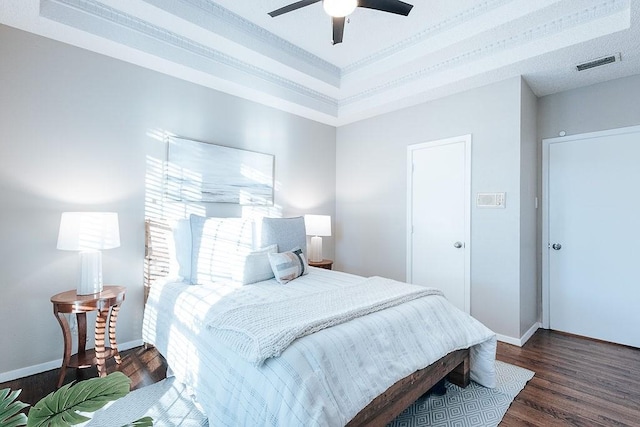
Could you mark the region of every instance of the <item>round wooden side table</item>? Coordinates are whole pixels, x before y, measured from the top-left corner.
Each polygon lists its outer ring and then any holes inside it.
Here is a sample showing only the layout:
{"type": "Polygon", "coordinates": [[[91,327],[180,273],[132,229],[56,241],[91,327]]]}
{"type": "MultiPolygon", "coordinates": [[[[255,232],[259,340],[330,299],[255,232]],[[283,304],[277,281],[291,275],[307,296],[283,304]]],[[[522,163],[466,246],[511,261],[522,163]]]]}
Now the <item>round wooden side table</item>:
{"type": "Polygon", "coordinates": [[[318,262],[308,261],[308,265],[311,266],[331,270],[332,268],[333,261],[328,259],[322,259],[324,260],[318,262]]]}
{"type": "Polygon", "coordinates": [[[64,341],[64,355],[57,386],[61,387],[65,377],[67,367],[83,368],[96,365],[100,377],[106,376],[106,369],[105,360],[111,357],[115,358],[116,363],[121,364],[121,359],[117,348],[116,335],[116,327],[117,317],[121,304],[125,298],[126,288],[121,286],[104,286],[102,292],[89,295],[77,295],[75,290],[66,291],[52,296],[53,311],[62,329],[64,341]],[[95,349],[85,349],[87,328],[86,314],[93,311],[97,311],[95,330],[95,349]],[[72,340],[71,331],[65,314],[76,314],[78,329],[78,350],[76,354],[71,354],[72,340]],[[105,330],[108,324],[110,347],[105,347],[105,330]]]}

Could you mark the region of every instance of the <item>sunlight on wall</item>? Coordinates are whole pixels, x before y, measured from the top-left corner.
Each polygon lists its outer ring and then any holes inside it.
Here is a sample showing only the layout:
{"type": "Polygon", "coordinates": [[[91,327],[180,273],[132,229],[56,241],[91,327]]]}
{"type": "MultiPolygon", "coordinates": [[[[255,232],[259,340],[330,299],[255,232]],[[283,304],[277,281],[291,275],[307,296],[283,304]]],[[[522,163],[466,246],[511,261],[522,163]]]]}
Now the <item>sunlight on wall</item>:
{"type": "MultiPolygon", "coordinates": [[[[145,250],[144,273],[145,299],[154,281],[161,279],[176,271],[177,267],[175,256],[171,255],[174,244],[171,226],[174,221],[179,219],[188,218],[190,214],[196,214],[202,216],[206,216],[206,208],[196,203],[186,203],[169,200],[165,197],[165,171],[167,167],[165,159],[160,159],[151,155],[147,155],[146,160],[145,191],[145,250]]],[[[159,138],[157,136],[153,138],[164,144],[164,138],[159,138]]]]}
{"type": "MultiPolygon", "coordinates": [[[[174,247],[172,227],[178,219],[187,219],[192,214],[204,217],[209,216],[229,216],[228,204],[198,202],[202,199],[203,185],[201,175],[177,164],[169,162],[167,158],[169,138],[172,134],[156,129],[147,133],[153,144],[150,149],[155,155],[149,154],[146,158],[145,193],[145,223],[146,229],[145,276],[145,288],[147,293],[153,282],[177,272],[178,268],[174,247]]],[[[243,268],[243,263],[239,262],[237,243],[223,237],[219,229],[216,235],[202,237],[207,239],[197,261],[200,268],[208,270],[194,271],[194,276],[202,277],[211,276],[224,270],[227,279],[231,270],[238,272],[243,268]]],[[[254,187],[251,192],[240,189],[239,193],[241,210],[240,217],[254,221],[254,236],[261,236],[261,217],[283,217],[283,210],[281,205],[242,205],[242,203],[256,203],[256,193],[254,187]]],[[[272,177],[261,171],[261,167],[254,167],[249,163],[240,165],[240,173],[256,185],[271,186],[272,177]]],[[[266,196],[257,202],[262,204],[267,200],[266,196]]],[[[270,192],[269,198],[273,200],[274,190],[270,192]]],[[[249,249],[253,247],[253,239],[250,240],[249,249]]],[[[278,188],[280,184],[276,181],[274,186],[278,188]]]]}
{"type": "Polygon", "coordinates": [[[174,135],[164,130],[160,129],[149,129],[146,134],[146,135],[155,140],[164,143],[167,137],[171,136],[175,136],[174,135]]]}
{"type": "Polygon", "coordinates": [[[147,156],[146,174],[145,183],[145,218],[172,220],[183,218],[187,218],[190,214],[195,214],[205,216],[206,212],[206,208],[199,204],[194,202],[184,202],[171,200],[166,197],[165,184],[165,171],[168,167],[167,162],[163,159],[159,159],[152,156],[147,156]]]}

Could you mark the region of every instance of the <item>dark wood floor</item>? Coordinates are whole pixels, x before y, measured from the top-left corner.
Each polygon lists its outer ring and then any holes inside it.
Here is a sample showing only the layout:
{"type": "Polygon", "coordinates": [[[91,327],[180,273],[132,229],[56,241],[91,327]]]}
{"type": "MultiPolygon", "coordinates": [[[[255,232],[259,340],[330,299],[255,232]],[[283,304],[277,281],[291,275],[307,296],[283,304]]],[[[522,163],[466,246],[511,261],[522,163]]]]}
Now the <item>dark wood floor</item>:
{"type": "Polygon", "coordinates": [[[501,424],[503,426],[640,426],[640,350],[540,329],[522,348],[499,343],[498,359],[532,370],[536,374],[511,405],[501,424]]]}
{"type": "MultiPolygon", "coordinates": [[[[121,352],[122,363],[118,366],[112,358],[107,361],[107,369],[108,373],[118,370],[127,375],[132,381],[131,386],[132,390],[152,384],[166,378],[167,367],[164,358],[153,348],[146,350],[142,347],[121,352]]],[[[22,389],[18,399],[25,403],[32,405],[48,394],[56,390],[56,385],[58,381],[59,369],[55,369],[38,374],[8,382],[0,383],[0,389],[9,388],[14,390],[22,389]]],[[[64,385],[76,380],[98,377],[96,367],[81,369],[67,369],[64,385]]]]}
{"type": "MultiPolygon", "coordinates": [[[[518,395],[502,421],[501,426],[640,426],[640,350],[596,341],[545,330],[540,330],[521,348],[502,343],[498,344],[498,359],[535,371],[535,376],[518,395]]],[[[166,365],[162,357],[153,349],[147,350],[136,348],[123,353],[123,363],[119,367],[112,362],[108,364],[108,372],[119,369],[131,378],[133,388],[140,388],[160,380],[166,376],[166,365]]],[[[55,389],[58,370],[52,371],[1,384],[0,388],[23,389],[20,400],[32,404],[55,389]]],[[[75,371],[71,369],[66,378],[66,383],[75,379],[75,371]]],[[[96,375],[96,370],[92,368],[83,373],[84,377],[96,375]]]]}

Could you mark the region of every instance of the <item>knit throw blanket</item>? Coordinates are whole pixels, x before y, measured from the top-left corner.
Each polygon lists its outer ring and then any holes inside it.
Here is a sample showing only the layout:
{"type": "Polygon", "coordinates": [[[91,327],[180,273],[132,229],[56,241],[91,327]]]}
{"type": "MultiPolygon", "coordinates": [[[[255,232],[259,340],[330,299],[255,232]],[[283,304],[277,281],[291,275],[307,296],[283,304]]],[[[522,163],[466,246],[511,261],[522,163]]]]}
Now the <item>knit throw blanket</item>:
{"type": "Polygon", "coordinates": [[[356,285],[270,302],[243,305],[235,307],[210,320],[207,325],[216,338],[236,352],[241,357],[257,366],[261,365],[267,358],[279,356],[294,340],[324,329],[376,311],[395,306],[414,299],[430,295],[443,295],[439,289],[408,284],[380,277],[372,277],[356,285]]]}

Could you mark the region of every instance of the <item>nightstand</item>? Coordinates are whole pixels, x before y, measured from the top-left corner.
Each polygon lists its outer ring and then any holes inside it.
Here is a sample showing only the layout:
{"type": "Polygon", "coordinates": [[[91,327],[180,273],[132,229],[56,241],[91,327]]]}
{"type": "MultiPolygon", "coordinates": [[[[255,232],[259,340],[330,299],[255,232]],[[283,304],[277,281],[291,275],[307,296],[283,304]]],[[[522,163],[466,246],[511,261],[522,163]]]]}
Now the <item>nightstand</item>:
{"type": "Polygon", "coordinates": [[[309,266],[317,267],[326,269],[331,270],[332,268],[333,260],[324,259],[323,260],[318,262],[314,262],[310,261],[308,262],[309,266]]]}
{"type": "Polygon", "coordinates": [[[121,303],[124,301],[126,288],[121,286],[104,286],[102,292],[90,295],[77,295],[75,289],[54,295],[51,299],[54,314],[62,329],[64,341],[64,349],[63,360],[58,381],[57,388],[61,387],[65,377],[67,367],[83,368],[96,365],[100,377],[107,376],[105,360],[111,357],[115,358],[116,363],[121,364],[121,359],[117,348],[116,337],[116,322],[121,303]],[[85,350],[87,327],[86,314],[93,311],[97,311],[95,330],[95,349],[85,350]],[[76,354],[71,355],[72,340],[71,331],[65,314],[76,314],[78,331],[78,350],[76,354]],[[107,327],[111,347],[105,347],[105,331],[107,327]]]}

